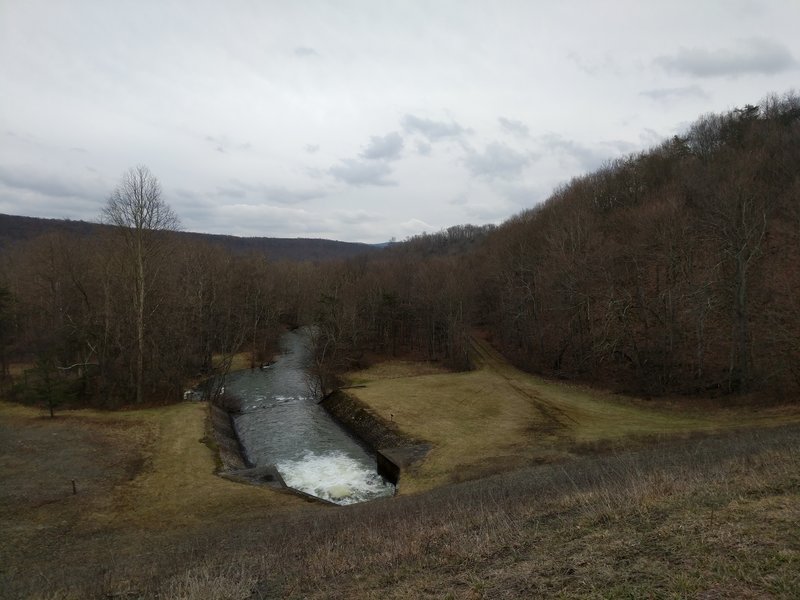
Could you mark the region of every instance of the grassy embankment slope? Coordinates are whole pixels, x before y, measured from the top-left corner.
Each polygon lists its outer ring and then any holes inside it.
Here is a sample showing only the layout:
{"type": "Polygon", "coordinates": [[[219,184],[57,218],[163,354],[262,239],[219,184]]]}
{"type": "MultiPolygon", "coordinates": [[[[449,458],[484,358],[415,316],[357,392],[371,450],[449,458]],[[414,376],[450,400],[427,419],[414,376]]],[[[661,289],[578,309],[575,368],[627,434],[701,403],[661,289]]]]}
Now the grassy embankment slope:
{"type": "Polygon", "coordinates": [[[433,451],[416,472],[404,475],[402,491],[432,490],[359,506],[336,508],[308,504],[288,494],[231,483],[214,476],[215,456],[205,444],[205,406],[193,404],[126,412],[65,411],[50,420],[40,410],[0,403],[0,597],[63,598],[122,597],[151,598],[414,598],[617,597],[621,596],[794,597],[800,592],[800,479],[799,426],[756,428],[798,421],[796,409],[693,409],[647,403],[544,380],[515,371],[483,342],[477,342],[480,368],[468,374],[435,373],[429,366],[389,363],[356,375],[367,387],[355,391],[379,413],[413,435],[433,442],[433,451]],[[456,485],[443,484],[517,466],[570,457],[570,461],[540,465],[456,485]],[[749,427],[720,437],[666,440],[663,436],[685,438],[685,431],[713,432],[749,427]],[[633,444],[637,452],[590,454],[611,444],[633,444]],[[70,479],[77,479],[78,495],[72,495],[70,479]]]}
{"type": "Polygon", "coordinates": [[[412,437],[429,441],[434,447],[422,464],[404,475],[400,485],[401,494],[420,491],[450,482],[479,477],[525,465],[560,460],[598,450],[637,446],[674,436],[685,436],[696,432],[713,433],[737,428],[777,425],[800,421],[800,409],[783,407],[729,407],[707,401],[648,401],[625,397],[576,385],[548,380],[522,372],[512,366],[483,339],[473,338],[472,349],[476,370],[463,373],[431,373],[430,367],[420,366],[419,372],[409,363],[386,363],[350,375],[351,383],[366,386],[349,391],[385,420],[412,437]]]}

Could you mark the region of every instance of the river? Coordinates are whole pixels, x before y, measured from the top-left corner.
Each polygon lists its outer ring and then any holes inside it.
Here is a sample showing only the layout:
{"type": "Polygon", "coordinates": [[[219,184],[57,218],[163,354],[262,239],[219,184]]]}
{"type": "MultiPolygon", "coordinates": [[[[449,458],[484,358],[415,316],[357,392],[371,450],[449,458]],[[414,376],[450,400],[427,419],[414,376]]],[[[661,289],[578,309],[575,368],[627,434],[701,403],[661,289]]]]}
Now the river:
{"type": "Polygon", "coordinates": [[[266,368],[232,373],[225,379],[226,394],[238,398],[242,412],[234,417],[234,425],[247,459],[255,466],[274,464],[288,486],[338,504],[350,504],[393,495],[394,487],[377,474],[375,457],[362,444],[347,433],[318,403],[309,381],[310,351],[308,329],[301,328],[284,334],[281,339],[281,354],[275,363],[266,368]]]}

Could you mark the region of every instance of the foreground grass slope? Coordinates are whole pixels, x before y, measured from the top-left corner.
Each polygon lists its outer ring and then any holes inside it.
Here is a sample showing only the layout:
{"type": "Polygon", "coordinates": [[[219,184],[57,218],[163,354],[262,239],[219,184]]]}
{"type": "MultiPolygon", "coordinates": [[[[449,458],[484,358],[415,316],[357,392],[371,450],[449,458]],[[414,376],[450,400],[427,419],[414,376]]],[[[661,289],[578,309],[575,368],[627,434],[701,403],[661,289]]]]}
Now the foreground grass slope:
{"type": "Polygon", "coordinates": [[[36,409],[0,403],[0,598],[342,598],[695,597],[720,598],[800,597],[800,426],[795,408],[696,408],[652,404],[532,377],[508,366],[485,342],[476,341],[479,369],[457,375],[407,363],[388,363],[355,375],[361,399],[391,422],[434,447],[417,471],[403,475],[401,497],[350,507],[332,507],[309,503],[289,494],[237,484],[215,477],[215,454],[206,443],[206,406],[192,403],[130,412],[65,411],[52,420],[36,409]]]}
{"type": "Polygon", "coordinates": [[[431,442],[433,449],[422,464],[404,475],[400,487],[402,493],[413,492],[464,479],[471,479],[530,464],[562,460],[597,450],[636,446],[666,438],[700,432],[708,434],[734,428],[773,425],[800,421],[800,410],[792,407],[726,407],[705,402],[651,402],[621,396],[571,384],[547,380],[515,369],[485,340],[473,337],[472,352],[476,369],[466,373],[432,372],[430,366],[421,365],[419,375],[409,363],[384,364],[351,375],[351,382],[360,386],[349,390],[381,417],[412,437],[431,442]]]}
{"type": "Polygon", "coordinates": [[[250,511],[237,520],[207,516],[202,526],[186,523],[160,531],[113,527],[77,534],[56,520],[42,520],[39,527],[63,527],[62,536],[47,549],[37,535],[3,548],[3,578],[0,595],[11,598],[183,598],[187,599],[326,598],[605,598],[610,597],[797,598],[800,591],[800,426],[734,432],[705,438],[660,443],[639,451],[580,458],[559,465],[542,465],[417,494],[350,507],[301,507],[288,511],[250,511]]]}

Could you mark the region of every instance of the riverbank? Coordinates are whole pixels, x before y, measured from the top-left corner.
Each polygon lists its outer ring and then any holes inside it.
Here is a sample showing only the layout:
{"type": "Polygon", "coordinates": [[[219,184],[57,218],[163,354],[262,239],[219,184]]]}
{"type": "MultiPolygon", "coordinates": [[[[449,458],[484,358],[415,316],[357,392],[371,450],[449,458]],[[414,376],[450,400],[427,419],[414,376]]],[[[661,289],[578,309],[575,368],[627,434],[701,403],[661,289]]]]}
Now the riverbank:
{"type": "Polygon", "coordinates": [[[375,455],[378,474],[397,488],[404,473],[408,476],[424,459],[430,449],[430,444],[423,440],[413,438],[403,432],[391,421],[387,421],[379,416],[366,405],[342,388],[325,397],[321,403],[331,416],[354,437],[369,448],[375,455]]]}

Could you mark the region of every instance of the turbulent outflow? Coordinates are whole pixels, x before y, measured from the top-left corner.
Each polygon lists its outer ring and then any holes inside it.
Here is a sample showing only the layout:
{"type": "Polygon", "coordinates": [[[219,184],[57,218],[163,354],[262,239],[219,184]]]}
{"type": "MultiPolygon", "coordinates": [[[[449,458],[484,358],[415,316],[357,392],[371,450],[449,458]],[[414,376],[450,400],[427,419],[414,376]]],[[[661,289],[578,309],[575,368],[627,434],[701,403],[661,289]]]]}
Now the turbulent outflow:
{"type": "Polygon", "coordinates": [[[283,353],[271,367],[235,373],[226,380],[226,393],[239,398],[242,412],[234,418],[234,424],[248,460],[255,465],[274,464],[289,487],[338,504],[351,504],[394,494],[394,487],[377,474],[375,459],[360,443],[343,430],[317,402],[308,382],[308,333],[301,329],[284,335],[281,341],[283,353]]]}
{"type": "Polygon", "coordinates": [[[369,469],[359,460],[339,451],[319,455],[309,451],[301,459],[278,462],[276,466],[288,486],[329,501],[339,504],[351,504],[370,500],[391,494],[394,488],[375,472],[374,464],[369,469]]]}

